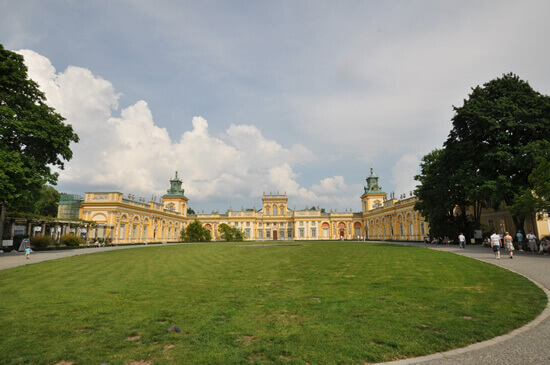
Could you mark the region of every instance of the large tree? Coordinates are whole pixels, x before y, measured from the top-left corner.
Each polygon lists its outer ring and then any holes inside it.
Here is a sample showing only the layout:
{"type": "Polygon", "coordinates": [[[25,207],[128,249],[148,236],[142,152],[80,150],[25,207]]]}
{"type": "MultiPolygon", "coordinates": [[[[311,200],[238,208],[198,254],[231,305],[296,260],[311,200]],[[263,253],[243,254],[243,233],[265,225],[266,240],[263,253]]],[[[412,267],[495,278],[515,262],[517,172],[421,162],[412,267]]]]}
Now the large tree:
{"type": "MultiPolygon", "coordinates": [[[[548,156],[550,149],[548,138],[550,134],[550,98],[533,90],[529,84],[513,74],[506,74],[501,77],[474,88],[461,107],[454,107],[453,127],[444,145],[442,155],[435,163],[437,167],[431,169],[444,176],[445,186],[435,189],[431,184],[437,183],[428,169],[424,169],[418,179],[421,183],[417,190],[419,198],[437,202],[447,208],[452,205],[458,208],[453,212],[462,216],[458,218],[460,231],[479,227],[481,207],[498,208],[503,201],[508,206],[512,205],[517,194],[524,189],[532,186],[528,179],[535,166],[537,156],[548,156]]],[[[514,213],[513,217],[517,229],[523,229],[525,217],[514,213]]],[[[421,203],[418,207],[431,223],[430,208],[425,207],[427,203],[421,203]]]]}
{"type": "Polygon", "coordinates": [[[0,43],[0,167],[0,203],[1,207],[0,220],[0,237],[2,236],[6,209],[24,202],[31,202],[38,197],[42,187],[46,184],[56,185],[58,173],[51,170],[55,167],[63,170],[64,162],[72,159],[71,142],[78,142],[79,138],[71,126],[64,123],[64,118],[52,108],[46,104],[46,97],[39,89],[38,84],[28,78],[27,69],[22,55],[6,50],[0,43]]]}

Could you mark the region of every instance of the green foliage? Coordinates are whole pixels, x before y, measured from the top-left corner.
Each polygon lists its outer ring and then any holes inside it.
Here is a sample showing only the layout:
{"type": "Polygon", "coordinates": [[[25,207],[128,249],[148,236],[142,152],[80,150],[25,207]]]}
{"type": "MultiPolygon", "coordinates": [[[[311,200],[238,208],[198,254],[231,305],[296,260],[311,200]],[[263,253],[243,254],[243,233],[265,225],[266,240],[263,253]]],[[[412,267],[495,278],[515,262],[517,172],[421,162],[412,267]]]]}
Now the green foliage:
{"type": "Polygon", "coordinates": [[[224,223],[223,223],[218,226],[218,230],[220,233],[221,238],[228,242],[243,241],[244,241],[244,234],[238,229],[234,227],[232,227],[224,223]]]}
{"type": "Polygon", "coordinates": [[[34,247],[41,248],[45,248],[49,246],[53,245],[57,242],[49,235],[38,235],[40,236],[35,236],[30,239],[31,246],[34,247]]]}
{"type": "MultiPolygon", "coordinates": [[[[52,167],[63,169],[64,161],[71,160],[72,154],[70,143],[80,140],[71,125],[63,124],[64,118],[45,103],[45,95],[38,89],[38,84],[28,78],[26,65],[22,56],[7,50],[0,44],[0,134],[2,141],[0,147],[0,204],[7,202],[7,207],[3,206],[3,210],[8,209],[17,204],[31,204],[39,195],[41,189],[46,183],[53,184],[57,183],[58,173],[52,171],[52,167]]],[[[0,221],[0,230],[4,226],[0,221]]]]}
{"type": "Polygon", "coordinates": [[[510,212],[515,216],[525,218],[530,218],[535,214],[542,215],[542,214],[550,211],[550,160],[540,157],[537,160],[537,166],[533,171],[529,177],[530,186],[522,189],[515,195],[514,203],[509,208],[510,212]]]}
{"type": "Polygon", "coordinates": [[[537,212],[550,212],[550,160],[547,158],[541,158],[543,157],[537,159],[537,167],[533,171],[529,177],[529,182],[533,184],[533,188],[535,199],[535,203],[537,212]]]}
{"type": "Polygon", "coordinates": [[[70,233],[69,234],[65,234],[61,235],[60,239],[60,243],[67,245],[65,246],[76,247],[82,245],[85,243],[84,239],[74,234],[70,233]]]}
{"type": "Polygon", "coordinates": [[[60,198],[60,193],[53,187],[48,185],[44,185],[41,189],[39,199],[35,202],[34,207],[34,212],[39,215],[46,216],[57,217],[60,198]]]}
{"type": "MultiPolygon", "coordinates": [[[[512,74],[506,74],[501,77],[474,88],[462,107],[454,107],[453,126],[441,152],[434,152],[424,157],[421,174],[416,178],[421,183],[416,192],[419,199],[424,200],[417,207],[430,223],[442,228],[447,219],[453,228],[468,232],[479,227],[482,207],[499,208],[504,201],[509,207],[521,191],[531,186],[528,178],[535,166],[536,157],[550,155],[550,143],[547,139],[550,132],[550,98],[533,90],[527,82],[512,74]]],[[[524,219],[521,214],[514,216],[514,221],[518,229],[522,229],[524,219]]]]}
{"type": "Polygon", "coordinates": [[[187,211],[187,215],[194,215],[196,214],[194,210],[192,208],[188,207],[187,211]]]}
{"type": "Polygon", "coordinates": [[[197,220],[194,221],[187,226],[185,230],[182,230],[180,237],[182,241],[191,242],[207,242],[211,241],[211,235],[209,231],[197,220]]]}

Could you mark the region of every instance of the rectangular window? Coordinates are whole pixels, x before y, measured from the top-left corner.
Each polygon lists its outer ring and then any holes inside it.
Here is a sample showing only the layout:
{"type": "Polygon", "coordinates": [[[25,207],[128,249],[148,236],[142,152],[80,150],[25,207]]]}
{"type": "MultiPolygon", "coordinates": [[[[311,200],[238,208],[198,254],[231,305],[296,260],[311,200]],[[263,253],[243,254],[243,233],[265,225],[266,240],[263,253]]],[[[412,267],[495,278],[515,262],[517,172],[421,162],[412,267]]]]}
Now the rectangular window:
{"type": "Polygon", "coordinates": [[[244,234],[245,238],[250,238],[250,234],[251,232],[250,228],[246,228],[244,234]]]}
{"type": "Polygon", "coordinates": [[[246,227],[250,227],[250,222],[246,222],[246,227]]]}
{"type": "Polygon", "coordinates": [[[271,237],[271,233],[270,229],[266,229],[266,238],[270,238],[271,237]]]}
{"type": "Polygon", "coordinates": [[[304,228],[300,228],[299,230],[299,234],[300,238],[304,238],[305,236],[305,232],[304,228]]]}
{"type": "Polygon", "coordinates": [[[120,228],[119,234],[119,238],[124,239],[125,237],[125,224],[121,224],[119,230],[120,228]]]}
{"type": "Polygon", "coordinates": [[[280,215],[283,216],[284,214],[284,210],[282,207],[280,210],[280,215]]]}
{"type": "Polygon", "coordinates": [[[302,221],[300,221],[300,226],[303,226],[304,224],[304,222],[302,221]]]}
{"type": "Polygon", "coordinates": [[[288,238],[292,238],[293,236],[293,232],[292,228],[288,228],[287,231],[287,236],[288,238]]]}
{"type": "Polygon", "coordinates": [[[316,238],[317,237],[316,232],[316,228],[311,228],[311,236],[312,238],[316,238]]]}
{"type": "Polygon", "coordinates": [[[425,234],[425,225],[424,227],[425,223],[423,222],[420,223],[421,235],[424,236],[425,234]]]}
{"type": "Polygon", "coordinates": [[[495,230],[495,226],[494,221],[493,219],[489,219],[488,222],[488,224],[491,230],[495,230]]]}
{"type": "Polygon", "coordinates": [[[266,209],[266,215],[269,216],[270,214],[270,210],[268,209],[266,209]]]}
{"type": "Polygon", "coordinates": [[[257,232],[257,237],[261,239],[262,237],[263,239],[263,231],[262,229],[258,229],[257,232]]]}
{"type": "Polygon", "coordinates": [[[323,237],[328,238],[329,236],[329,229],[327,228],[323,228],[323,237]]]}
{"type": "Polygon", "coordinates": [[[355,228],[354,232],[356,237],[361,235],[361,228],[359,227],[355,227],[355,228]]]}
{"type": "Polygon", "coordinates": [[[273,215],[276,216],[277,216],[277,209],[275,206],[273,209],[273,215]]]}

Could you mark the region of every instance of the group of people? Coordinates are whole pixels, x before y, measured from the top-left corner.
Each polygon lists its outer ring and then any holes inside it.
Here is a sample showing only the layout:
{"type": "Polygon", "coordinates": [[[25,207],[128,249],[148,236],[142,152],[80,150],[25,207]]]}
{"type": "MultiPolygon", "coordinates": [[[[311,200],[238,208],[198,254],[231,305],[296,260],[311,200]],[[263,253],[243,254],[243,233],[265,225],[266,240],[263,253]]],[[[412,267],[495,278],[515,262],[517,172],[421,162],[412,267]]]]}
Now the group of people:
{"type": "Polygon", "coordinates": [[[431,240],[429,236],[426,236],[424,240],[425,243],[430,244],[437,244],[435,245],[443,244],[448,245],[453,243],[454,242],[447,237],[448,236],[440,237],[436,237],[432,239],[431,240]]]}
{"type": "MultiPolygon", "coordinates": [[[[500,259],[500,251],[503,244],[508,254],[510,259],[513,259],[513,252],[515,248],[513,244],[513,239],[509,232],[505,232],[505,236],[497,234],[495,230],[489,239],[489,240],[496,259],[500,259]]],[[[550,254],[550,241],[546,236],[540,241],[540,245],[537,249],[537,239],[532,230],[525,236],[530,250],[534,255],[538,253],[547,255],[550,254]]],[[[523,235],[520,230],[516,235],[518,243],[519,250],[523,252],[523,235]]]]}

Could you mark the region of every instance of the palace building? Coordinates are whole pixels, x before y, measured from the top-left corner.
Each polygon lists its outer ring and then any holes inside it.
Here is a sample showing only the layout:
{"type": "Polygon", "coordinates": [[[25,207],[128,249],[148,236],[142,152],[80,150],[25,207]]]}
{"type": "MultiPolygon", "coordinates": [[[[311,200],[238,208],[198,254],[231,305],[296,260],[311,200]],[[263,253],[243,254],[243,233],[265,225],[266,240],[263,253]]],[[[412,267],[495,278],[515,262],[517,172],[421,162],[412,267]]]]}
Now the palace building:
{"type": "Polygon", "coordinates": [[[121,192],[87,192],[83,200],[70,199],[71,208],[62,199],[59,209],[59,218],[67,219],[76,218],[93,222],[87,233],[88,239],[107,239],[114,243],[163,242],[178,241],[182,229],[195,220],[200,221],[203,226],[210,231],[213,241],[221,240],[218,230],[220,224],[225,223],[242,231],[246,240],[274,241],[295,240],[333,240],[365,238],[372,239],[422,240],[428,231],[427,224],[422,216],[413,209],[416,199],[412,194],[408,198],[403,196],[398,200],[384,192],[371,168],[370,174],[366,179],[367,184],[360,198],[362,208],[360,212],[346,211],[342,212],[334,211],[326,212],[318,207],[309,209],[299,210],[289,208],[287,194],[263,194],[261,209],[246,209],[236,210],[230,209],[224,214],[213,212],[209,214],[199,213],[192,215],[187,214],[188,200],[182,187],[182,180],[176,175],[170,182],[170,189],[160,198],[161,202],[152,201],[146,202],[130,195],[125,198],[121,192]],[[78,216],[68,216],[67,212],[78,212],[78,216]],[[75,202],[80,204],[79,210],[74,209],[75,202]]]}

